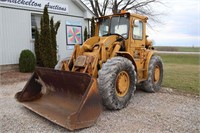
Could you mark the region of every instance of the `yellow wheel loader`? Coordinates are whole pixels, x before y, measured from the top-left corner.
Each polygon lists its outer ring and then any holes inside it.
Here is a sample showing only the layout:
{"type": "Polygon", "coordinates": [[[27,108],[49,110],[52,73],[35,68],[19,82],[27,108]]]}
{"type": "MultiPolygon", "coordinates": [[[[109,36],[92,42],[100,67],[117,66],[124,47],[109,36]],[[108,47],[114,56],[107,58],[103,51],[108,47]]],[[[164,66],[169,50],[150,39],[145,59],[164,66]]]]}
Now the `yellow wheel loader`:
{"type": "Polygon", "coordinates": [[[161,87],[163,76],[163,66],[161,58],[155,54],[152,45],[152,41],[147,39],[146,30],[147,17],[141,15],[133,14],[126,12],[121,12],[123,13],[96,18],[96,27],[95,36],[90,38],[84,42],[82,46],[76,44],[72,56],[61,61],[55,66],[55,69],[43,68],[37,68],[30,79],[25,86],[23,90],[15,95],[16,99],[26,107],[44,117],[70,130],[78,129],[92,126],[96,121],[102,111],[102,103],[107,109],[118,110],[127,106],[136,88],[136,84],[142,89],[148,92],[157,92],[161,87]]]}

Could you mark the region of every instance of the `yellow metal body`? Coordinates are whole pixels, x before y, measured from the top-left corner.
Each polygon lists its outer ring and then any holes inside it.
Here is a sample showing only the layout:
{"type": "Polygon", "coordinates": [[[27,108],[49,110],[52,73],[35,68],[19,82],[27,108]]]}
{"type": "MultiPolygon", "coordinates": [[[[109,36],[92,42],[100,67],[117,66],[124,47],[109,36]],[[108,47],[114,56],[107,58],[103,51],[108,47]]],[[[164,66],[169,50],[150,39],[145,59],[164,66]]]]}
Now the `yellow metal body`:
{"type": "MultiPolygon", "coordinates": [[[[132,62],[135,67],[137,75],[138,82],[142,81],[147,80],[148,76],[148,67],[151,57],[154,53],[154,50],[152,50],[152,42],[153,41],[147,40],[146,29],[147,17],[145,16],[140,15],[136,14],[132,14],[125,12],[115,15],[105,16],[97,19],[104,19],[111,18],[114,16],[128,16],[129,18],[129,25],[128,38],[122,41],[116,41],[120,38],[118,35],[100,36],[99,35],[99,31],[100,25],[97,21],[95,31],[95,36],[90,38],[83,43],[82,47],[78,45],[75,45],[75,48],[71,58],[67,66],[65,62],[63,65],[64,70],[68,71],[72,71],[74,72],[76,71],[86,73],[96,78],[98,77],[98,70],[101,69],[103,63],[104,63],[109,59],[116,56],[122,56],[127,58],[132,61],[132,62]],[[140,39],[133,39],[134,21],[138,20],[142,22],[142,38],[140,39]],[[123,46],[124,48],[125,49],[121,50],[123,46]]],[[[125,84],[121,82],[120,80],[120,83],[125,84]]]]}
{"type": "Polygon", "coordinates": [[[128,73],[125,71],[120,72],[117,76],[116,85],[116,90],[115,90],[117,95],[120,97],[124,97],[127,93],[129,89],[130,85],[130,81],[128,73]]]}

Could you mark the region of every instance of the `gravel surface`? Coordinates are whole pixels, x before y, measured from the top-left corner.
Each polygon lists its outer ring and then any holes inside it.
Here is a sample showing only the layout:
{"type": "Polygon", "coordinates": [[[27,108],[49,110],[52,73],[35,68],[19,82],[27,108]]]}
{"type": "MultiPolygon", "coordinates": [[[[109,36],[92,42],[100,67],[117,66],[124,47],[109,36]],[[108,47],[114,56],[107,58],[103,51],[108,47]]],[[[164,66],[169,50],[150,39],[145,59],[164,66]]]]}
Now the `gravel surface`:
{"type": "MultiPolygon", "coordinates": [[[[127,108],[123,109],[119,111],[114,111],[104,110],[95,125],[91,127],[76,131],[76,132],[85,133],[91,132],[94,133],[98,132],[105,133],[103,132],[110,133],[118,132],[121,133],[129,132],[144,133],[157,133],[161,132],[168,133],[174,132],[189,133],[200,133],[200,100],[199,96],[189,95],[182,95],[174,94],[171,89],[163,89],[157,93],[146,93],[141,91],[137,91],[131,101],[127,108]]],[[[21,133],[26,132],[26,133],[33,132],[68,132],[70,131],[57,125],[34,113],[27,109],[17,102],[14,98],[15,93],[22,90],[26,82],[22,81],[23,82],[16,82],[11,84],[1,85],[0,92],[0,133],[11,132],[17,132],[21,133]]]]}

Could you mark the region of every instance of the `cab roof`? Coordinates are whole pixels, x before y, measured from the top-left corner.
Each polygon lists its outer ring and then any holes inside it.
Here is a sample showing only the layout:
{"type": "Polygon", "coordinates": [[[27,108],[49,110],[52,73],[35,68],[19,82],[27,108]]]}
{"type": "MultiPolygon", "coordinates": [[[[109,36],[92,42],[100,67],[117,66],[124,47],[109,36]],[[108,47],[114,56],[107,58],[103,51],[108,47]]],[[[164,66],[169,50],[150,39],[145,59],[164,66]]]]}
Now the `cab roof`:
{"type": "MultiPolygon", "coordinates": [[[[118,16],[127,14],[128,16],[137,18],[143,20],[148,20],[148,17],[143,15],[137,14],[126,12],[125,13],[121,13],[109,15],[100,17],[99,18],[99,19],[104,18],[106,18],[114,16],[118,16]]],[[[97,18],[97,19],[98,19],[98,18],[97,18]]]]}

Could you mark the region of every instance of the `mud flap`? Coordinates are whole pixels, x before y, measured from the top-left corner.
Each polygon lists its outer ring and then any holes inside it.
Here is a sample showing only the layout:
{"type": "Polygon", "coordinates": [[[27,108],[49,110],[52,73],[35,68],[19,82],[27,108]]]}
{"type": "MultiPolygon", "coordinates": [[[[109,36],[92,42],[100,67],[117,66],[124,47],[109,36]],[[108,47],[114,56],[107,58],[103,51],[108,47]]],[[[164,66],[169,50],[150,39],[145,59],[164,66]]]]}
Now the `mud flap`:
{"type": "Polygon", "coordinates": [[[33,74],[30,79],[25,86],[23,90],[15,95],[16,99],[29,109],[44,117],[53,122],[70,130],[78,129],[88,127],[93,125],[97,120],[102,110],[100,99],[97,89],[97,84],[96,80],[87,74],[81,73],[70,72],[62,71],[46,68],[37,68],[33,74]]]}

